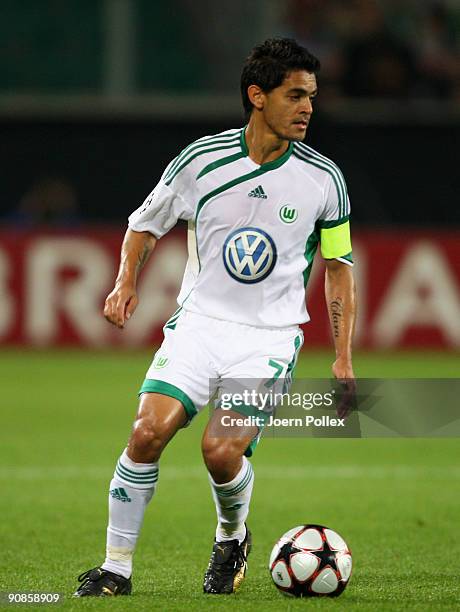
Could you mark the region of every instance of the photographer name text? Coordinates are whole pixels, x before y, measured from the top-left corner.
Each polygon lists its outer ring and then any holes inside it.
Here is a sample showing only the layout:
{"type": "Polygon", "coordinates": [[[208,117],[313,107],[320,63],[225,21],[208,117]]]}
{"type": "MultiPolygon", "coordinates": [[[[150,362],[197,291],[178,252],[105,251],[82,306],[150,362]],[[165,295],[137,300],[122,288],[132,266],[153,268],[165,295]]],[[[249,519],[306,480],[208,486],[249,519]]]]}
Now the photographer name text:
{"type": "Polygon", "coordinates": [[[307,415],[302,418],[298,417],[294,418],[277,418],[271,415],[266,418],[259,416],[233,417],[229,415],[225,415],[221,417],[221,424],[225,427],[235,427],[254,426],[260,428],[264,426],[273,427],[345,427],[345,419],[337,418],[333,418],[328,415],[316,418],[311,415],[307,415]]]}

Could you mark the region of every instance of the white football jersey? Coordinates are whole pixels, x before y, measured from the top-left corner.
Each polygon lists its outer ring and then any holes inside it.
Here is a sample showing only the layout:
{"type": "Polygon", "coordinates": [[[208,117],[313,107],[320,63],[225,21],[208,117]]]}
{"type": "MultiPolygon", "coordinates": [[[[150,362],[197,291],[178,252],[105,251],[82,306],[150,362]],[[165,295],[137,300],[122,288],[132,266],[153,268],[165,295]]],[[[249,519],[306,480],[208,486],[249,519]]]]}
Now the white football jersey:
{"type": "Polygon", "coordinates": [[[221,319],[262,327],[286,327],[309,321],[305,303],[305,290],[318,244],[325,259],[336,258],[346,264],[352,265],[349,223],[350,206],[344,179],[339,169],[333,162],[302,143],[290,143],[286,152],[276,160],[258,166],[249,156],[243,128],[204,137],[189,145],[169,164],[159,182],[143,203],[129,218],[129,227],[134,231],[147,231],[161,239],[181,218],[188,221],[188,244],[189,256],[178,301],[185,310],[221,319]]]}

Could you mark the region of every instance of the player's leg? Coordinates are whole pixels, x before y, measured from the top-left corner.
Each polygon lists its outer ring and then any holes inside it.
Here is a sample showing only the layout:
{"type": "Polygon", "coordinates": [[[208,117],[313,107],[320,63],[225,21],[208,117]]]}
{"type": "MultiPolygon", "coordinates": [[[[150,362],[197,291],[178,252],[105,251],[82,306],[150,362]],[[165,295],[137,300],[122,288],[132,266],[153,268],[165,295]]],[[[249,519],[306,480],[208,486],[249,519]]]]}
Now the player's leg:
{"type": "Polygon", "coordinates": [[[162,451],[178,429],[184,426],[188,418],[181,402],[175,398],[155,393],[143,393],[140,400],[139,409],[127,447],[121,455],[117,463],[109,491],[109,522],[107,532],[106,558],[102,566],[85,573],[80,577],[82,584],[75,594],[76,596],[129,594],[131,590],[132,559],[146,508],[154,494],[158,478],[158,464],[162,451]]]}
{"type": "MultiPolygon", "coordinates": [[[[203,452],[210,474],[210,480],[218,518],[216,542],[208,569],[205,576],[204,591],[211,593],[232,593],[244,577],[248,548],[247,533],[245,523],[248,514],[254,479],[252,466],[243,454],[250,455],[258,440],[260,430],[254,423],[261,427],[271,412],[260,411],[258,398],[260,394],[284,392],[288,387],[302,342],[302,333],[297,327],[277,331],[251,327],[226,322],[225,329],[228,340],[226,355],[231,357],[220,369],[221,383],[221,401],[224,395],[235,398],[243,392],[246,404],[234,403],[232,411],[216,410],[206,430],[203,442],[203,452]],[[247,416],[254,417],[249,427],[232,430],[227,426],[231,415],[241,418],[247,416]],[[222,420],[223,413],[226,417],[225,426],[222,420]],[[219,435],[215,435],[216,428],[221,430],[219,435]],[[253,391],[257,399],[251,400],[253,391]]],[[[263,402],[265,407],[269,408],[270,403],[263,402]]]]}
{"type": "Polygon", "coordinates": [[[247,566],[246,561],[251,545],[251,536],[245,522],[248,514],[254,479],[252,467],[244,454],[258,432],[258,428],[253,426],[230,426],[222,424],[222,415],[227,419],[241,419],[242,415],[232,411],[216,410],[206,428],[202,442],[202,452],[207,467],[218,520],[214,545],[208,568],[205,575],[203,588],[206,593],[227,594],[235,591],[245,576],[247,566]]]}
{"type": "Polygon", "coordinates": [[[244,455],[246,450],[258,432],[258,428],[253,426],[230,426],[222,424],[222,415],[227,420],[223,423],[228,423],[230,419],[237,419],[241,420],[243,415],[233,411],[215,410],[204,432],[202,442],[202,451],[204,460],[208,470],[218,516],[218,524],[215,537],[219,541],[236,539],[243,540],[245,536],[245,529],[244,525],[249,509],[249,503],[254,479],[251,465],[244,455]]]}
{"type": "MultiPolygon", "coordinates": [[[[107,534],[107,555],[103,566],[81,576],[83,583],[76,595],[101,595],[102,577],[110,583],[109,590],[115,589],[115,595],[130,591],[130,580],[133,554],[147,504],[154,494],[159,474],[158,463],[162,451],[177,430],[193,419],[201,407],[207,404],[212,389],[209,382],[216,374],[211,365],[202,336],[203,317],[195,317],[189,313],[184,312],[164,328],[165,337],[150,366],[142,386],[139,410],[127,448],[122,454],[117,463],[109,494],[109,524],[107,534]]],[[[204,321],[206,330],[208,321],[204,321]]]]}
{"type": "Polygon", "coordinates": [[[138,412],[127,447],[118,460],[110,486],[109,503],[109,523],[107,533],[107,541],[106,558],[102,568],[130,578],[132,571],[132,558],[146,507],[154,494],[159,475],[159,461],[162,451],[179,428],[183,427],[188,419],[181,403],[177,399],[155,393],[143,393],[141,398],[138,412]]]}

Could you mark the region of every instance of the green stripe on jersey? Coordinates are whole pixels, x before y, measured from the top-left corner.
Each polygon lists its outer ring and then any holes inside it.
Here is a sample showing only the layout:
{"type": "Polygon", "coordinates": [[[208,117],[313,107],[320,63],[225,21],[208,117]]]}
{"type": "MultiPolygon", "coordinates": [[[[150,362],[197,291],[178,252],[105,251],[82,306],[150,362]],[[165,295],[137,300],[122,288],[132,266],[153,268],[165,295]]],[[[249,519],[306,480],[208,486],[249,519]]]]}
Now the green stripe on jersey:
{"type": "Polygon", "coordinates": [[[335,174],[326,166],[315,158],[315,159],[304,157],[303,153],[301,153],[296,150],[294,154],[297,158],[303,161],[308,164],[312,165],[329,173],[332,178],[335,185],[338,197],[339,204],[338,211],[339,217],[341,216],[341,212],[343,207],[343,201],[342,196],[341,189],[339,185],[335,174]]]}
{"type": "Polygon", "coordinates": [[[297,362],[299,353],[303,343],[302,340],[304,336],[300,334],[295,337],[294,343],[294,352],[290,362],[289,362],[286,373],[283,388],[283,394],[289,392],[290,385],[291,385],[294,372],[297,362]]]}
{"type": "Polygon", "coordinates": [[[164,326],[165,327],[170,325],[173,323],[177,322],[177,321],[180,316],[182,312],[182,306],[180,306],[166,322],[164,326]]]}
{"type": "Polygon", "coordinates": [[[346,216],[336,220],[325,221],[323,220],[318,220],[317,223],[320,229],[326,229],[333,228],[337,226],[341,225],[349,221],[350,216],[346,214],[346,216]]]}
{"type": "Polygon", "coordinates": [[[345,255],[341,256],[338,258],[336,259],[343,260],[344,260],[352,264],[354,263],[353,261],[352,252],[349,253],[345,255]]]}
{"type": "Polygon", "coordinates": [[[342,210],[339,215],[342,216],[349,212],[348,207],[347,189],[345,180],[343,175],[339,167],[331,160],[303,143],[298,143],[300,150],[306,153],[319,160],[326,165],[330,167],[333,172],[337,175],[339,186],[340,184],[342,195],[342,201],[343,205],[342,210]]]}
{"type": "Polygon", "coordinates": [[[346,187],[342,176],[337,167],[330,162],[323,159],[318,155],[314,155],[305,149],[301,148],[296,145],[295,147],[294,154],[297,158],[329,173],[335,185],[338,197],[339,207],[339,218],[343,217],[345,213],[345,209],[348,207],[347,202],[347,196],[346,187]]]}
{"type": "Polygon", "coordinates": [[[201,270],[201,265],[198,246],[198,227],[197,225],[198,217],[205,204],[213,197],[239,184],[249,180],[264,173],[265,171],[262,167],[247,174],[242,175],[228,182],[213,190],[201,198],[198,204],[195,219],[195,232],[197,247],[197,254],[199,266],[201,270]]]}
{"type": "Polygon", "coordinates": [[[165,325],[163,328],[163,330],[168,329],[174,330],[176,329],[177,321],[171,324],[165,325]]]}
{"type": "MultiPolygon", "coordinates": [[[[169,176],[165,181],[166,185],[170,185],[171,183],[178,174],[183,169],[196,158],[204,154],[227,149],[238,147],[239,149],[239,140],[225,146],[221,146],[201,149],[197,151],[192,155],[186,158],[181,165],[178,166],[175,170],[171,172],[169,176]]],[[[211,144],[218,144],[216,142],[211,144]]]]}
{"type": "Polygon", "coordinates": [[[227,144],[234,141],[238,143],[240,142],[240,129],[237,132],[223,136],[219,135],[208,137],[204,140],[195,141],[185,148],[177,157],[170,167],[167,174],[165,176],[165,181],[170,179],[171,176],[182,163],[186,160],[189,155],[195,151],[218,144],[227,144]]]}
{"type": "Polygon", "coordinates": [[[317,249],[320,237],[320,232],[318,226],[316,222],[314,231],[310,235],[307,239],[305,249],[304,256],[307,262],[307,265],[303,272],[304,283],[304,287],[306,287],[310,276],[313,262],[317,249]]]}
{"type": "Polygon", "coordinates": [[[293,150],[293,145],[290,143],[285,153],[276,159],[261,165],[259,168],[249,173],[237,177],[206,194],[201,199],[198,204],[195,216],[195,233],[197,245],[197,254],[199,266],[201,270],[201,265],[198,246],[198,224],[197,226],[198,217],[205,204],[212,198],[229,189],[235,186],[267,172],[278,168],[288,160],[293,150]]]}
{"type": "Polygon", "coordinates": [[[222,133],[203,137],[199,139],[194,141],[183,149],[175,159],[174,162],[176,164],[181,163],[185,157],[189,152],[197,147],[202,146],[207,146],[217,139],[221,139],[223,141],[228,141],[234,138],[240,134],[241,129],[235,129],[230,133],[224,134],[222,133]]]}
{"type": "Polygon", "coordinates": [[[294,341],[294,353],[292,358],[288,365],[287,370],[287,374],[291,374],[292,375],[294,369],[297,361],[299,352],[302,345],[302,337],[299,333],[299,335],[297,335],[294,341]]]}
{"type": "Polygon", "coordinates": [[[224,157],[209,164],[202,169],[196,178],[197,180],[208,173],[218,168],[231,163],[241,158],[247,156],[243,152],[239,152],[229,156],[224,157]]]}

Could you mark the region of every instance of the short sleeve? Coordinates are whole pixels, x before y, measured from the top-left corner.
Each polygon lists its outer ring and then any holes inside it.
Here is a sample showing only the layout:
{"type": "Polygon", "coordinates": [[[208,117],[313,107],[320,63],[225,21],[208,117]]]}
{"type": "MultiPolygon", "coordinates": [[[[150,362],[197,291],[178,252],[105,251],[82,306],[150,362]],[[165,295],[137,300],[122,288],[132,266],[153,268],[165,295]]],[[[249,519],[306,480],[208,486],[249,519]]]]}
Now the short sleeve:
{"type": "Polygon", "coordinates": [[[350,203],[344,178],[338,167],[334,165],[328,175],[328,180],[325,191],[325,203],[323,211],[318,221],[318,225],[320,233],[320,245],[323,258],[328,259],[337,259],[349,265],[353,265],[350,226],[350,203]]]}
{"type": "Polygon", "coordinates": [[[165,178],[169,168],[168,167],[160,180],[153,190],[147,197],[140,207],[129,216],[128,223],[129,228],[139,232],[146,231],[152,233],[156,238],[160,238],[174,227],[179,219],[188,220],[194,217],[194,206],[189,202],[193,201],[193,195],[187,187],[187,178],[184,172],[182,180],[176,180],[169,184],[166,183],[165,178]]]}

